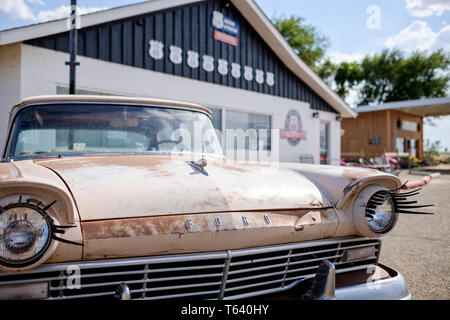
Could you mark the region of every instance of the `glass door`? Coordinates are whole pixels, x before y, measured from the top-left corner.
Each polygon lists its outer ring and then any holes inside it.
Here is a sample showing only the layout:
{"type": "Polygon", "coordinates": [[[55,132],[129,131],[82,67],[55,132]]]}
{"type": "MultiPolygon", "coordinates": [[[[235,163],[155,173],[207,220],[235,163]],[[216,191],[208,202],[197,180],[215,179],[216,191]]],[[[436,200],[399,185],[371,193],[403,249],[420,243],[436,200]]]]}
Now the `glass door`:
{"type": "Polygon", "coordinates": [[[329,126],[330,126],[329,122],[321,122],[320,127],[320,163],[323,164],[328,164],[330,163],[329,158],[329,126]]]}

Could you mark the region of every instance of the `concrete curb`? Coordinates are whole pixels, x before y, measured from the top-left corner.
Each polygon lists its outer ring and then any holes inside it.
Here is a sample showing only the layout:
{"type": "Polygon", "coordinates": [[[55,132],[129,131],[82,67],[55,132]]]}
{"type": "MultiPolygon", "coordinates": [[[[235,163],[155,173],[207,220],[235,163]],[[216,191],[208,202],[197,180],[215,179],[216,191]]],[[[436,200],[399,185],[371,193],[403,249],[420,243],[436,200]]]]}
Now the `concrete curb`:
{"type": "Polygon", "coordinates": [[[440,176],[442,174],[438,172],[430,172],[418,170],[412,170],[411,169],[410,174],[416,175],[429,176],[432,178],[436,178],[440,176]]]}

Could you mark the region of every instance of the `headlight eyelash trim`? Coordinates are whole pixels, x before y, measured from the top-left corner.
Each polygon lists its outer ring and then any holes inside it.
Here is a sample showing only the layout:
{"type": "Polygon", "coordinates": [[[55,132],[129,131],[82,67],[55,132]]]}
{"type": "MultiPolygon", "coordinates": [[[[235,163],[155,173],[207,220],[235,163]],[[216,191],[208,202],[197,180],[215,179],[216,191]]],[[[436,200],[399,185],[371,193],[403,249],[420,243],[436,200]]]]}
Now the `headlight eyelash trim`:
{"type": "Polygon", "coordinates": [[[382,190],[375,193],[370,199],[367,203],[366,208],[366,217],[373,218],[373,214],[376,213],[371,209],[375,209],[377,205],[381,205],[385,201],[388,199],[391,199],[393,203],[395,213],[412,214],[434,214],[434,212],[429,212],[413,211],[409,209],[414,209],[430,207],[435,205],[415,205],[419,201],[407,201],[409,197],[417,195],[420,193],[421,188],[406,192],[396,192],[405,186],[407,182],[406,182],[397,189],[389,190],[382,190]]]}
{"type": "MultiPolygon", "coordinates": [[[[33,204],[29,201],[32,199],[28,198],[24,204],[22,201],[23,197],[21,194],[16,204],[19,205],[26,205],[26,206],[36,210],[42,214],[49,221],[52,238],[57,241],[65,243],[74,245],[83,246],[83,243],[74,242],[57,236],[56,234],[64,234],[66,229],[73,228],[77,225],[56,225],[54,219],[46,211],[53,206],[57,201],[56,199],[44,207],[40,207],[44,204],[40,200],[37,204],[33,204]]],[[[0,214],[6,209],[0,206],[0,214]]]]}
{"type": "MultiPolygon", "coordinates": [[[[52,238],[60,242],[81,246],[83,246],[83,243],[80,243],[61,238],[55,235],[56,234],[64,234],[66,229],[77,227],[74,225],[55,225],[54,219],[50,217],[50,216],[46,211],[51,207],[58,201],[56,200],[55,200],[43,208],[42,209],[38,207],[37,208],[43,211],[46,215],[50,222],[52,234],[52,238]]],[[[41,204],[42,202],[38,203],[41,204]]]]}

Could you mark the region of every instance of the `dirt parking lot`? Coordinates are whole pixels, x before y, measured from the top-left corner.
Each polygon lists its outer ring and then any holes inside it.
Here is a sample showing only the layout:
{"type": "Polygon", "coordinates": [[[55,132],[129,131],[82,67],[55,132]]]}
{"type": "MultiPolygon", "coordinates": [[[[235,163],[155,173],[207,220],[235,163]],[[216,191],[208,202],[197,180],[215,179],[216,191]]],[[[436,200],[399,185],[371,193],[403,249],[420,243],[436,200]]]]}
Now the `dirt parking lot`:
{"type": "MultiPolygon", "coordinates": [[[[420,195],[415,197],[421,204],[435,204],[434,208],[427,208],[426,211],[434,211],[435,215],[401,215],[397,225],[394,230],[383,238],[380,262],[400,271],[406,280],[413,299],[450,299],[450,208],[450,175],[446,174],[432,180],[429,184],[423,187],[420,195]]],[[[403,182],[407,180],[412,181],[422,178],[401,173],[400,177],[403,182]]]]}

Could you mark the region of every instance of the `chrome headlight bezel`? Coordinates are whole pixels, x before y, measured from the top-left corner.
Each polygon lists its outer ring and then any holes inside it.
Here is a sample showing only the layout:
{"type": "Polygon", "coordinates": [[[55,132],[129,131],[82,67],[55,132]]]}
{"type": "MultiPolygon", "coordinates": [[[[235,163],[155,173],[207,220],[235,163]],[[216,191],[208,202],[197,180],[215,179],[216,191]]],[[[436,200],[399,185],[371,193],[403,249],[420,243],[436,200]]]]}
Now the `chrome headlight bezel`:
{"type": "Polygon", "coordinates": [[[353,223],[357,231],[361,236],[370,237],[380,237],[391,231],[395,226],[398,220],[398,214],[396,210],[394,201],[390,198],[386,197],[381,204],[386,203],[391,208],[391,212],[388,212],[389,216],[389,220],[382,228],[376,229],[370,223],[370,215],[372,215],[380,204],[381,199],[380,195],[389,191],[386,187],[378,185],[369,185],[360,191],[354,200],[352,209],[353,213],[353,223]]]}
{"type": "Polygon", "coordinates": [[[390,231],[395,225],[397,221],[398,217],[395,208],[395,204],[392,198],[388,196],[387,192],[383,190],[374,193],[369,199],[366,204],[365,217],[370,231],[379,234],[384,234],[390,231]]]}
{"type": "MultiPolygon", "coordinates": [[[[0,232],[0,264],[8,268],[20,268],[32,265],[40,260],[48,250],[52,242],[53,235],[52,232],[52,223],[51,219],[46,212],[37,206],[27,203],[23,203],[19,202],[10,204],[4,207],[0,211],[0,219],[9,218],[10,221],[4,222],[0,224],[0,228],[4,228],[0,232]],[[18,227],[22,229],[30,229],[28,230],[22,231],[24,237],[34,237],[32,242],[29,248],[19,248],[18,252],[13,252],[11,248],[7,248],[8,244],[4,243],[7,235],[4,231],[8,228],[18,227]],[[33,219],[35,224],[40,221],[40,226],[32,223],[28,217],[17,217],[17,211],[22,208],[25,210],[27,215],[31,213],[34,215],[33,219]],[[15,259],[7,258],[4,253],[9,251],[11,255],[15,256],[15,259]],[[31,255],[26,255],[27,252],[34,249],[38,249],[31,255]],[[36,247],[36,240],[41,240],[38,247],[36,247]],[[43,226],[45,230],[38,230],[38,228],[42,228],[43,226]],[[4,216],[10,212],[11,216],[4,216]],[[23,260],[17,257],[24,256],[23,260]],[[16,219],[12,220],[14,216],[14,214],[16,219]]],[[[11,230],[5,232],[14,233],[11,230]]]]}

